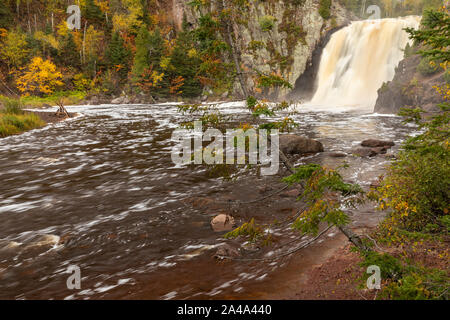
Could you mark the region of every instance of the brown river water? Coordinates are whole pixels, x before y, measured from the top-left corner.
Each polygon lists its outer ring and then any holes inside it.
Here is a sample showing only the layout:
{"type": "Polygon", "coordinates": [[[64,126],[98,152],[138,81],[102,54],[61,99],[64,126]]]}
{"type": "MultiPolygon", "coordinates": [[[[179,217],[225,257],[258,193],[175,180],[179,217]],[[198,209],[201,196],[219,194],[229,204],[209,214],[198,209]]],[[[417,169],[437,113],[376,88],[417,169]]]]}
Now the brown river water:
{"type": "MultiPolygon", "coordinates": [[[[277,289],[287,285],[291,278],[315,264],[324,255],[329,243],[343,241],[333,228],[308,251],[272,261],[217,261],[212,257],[220,244],[227,243],[243,248],[242,258],[270,257],[287,249],[276,244],[297,239],[299,234],[291,230],[289,223],[281,223],[267,229],[278,240],[271,246],[262,248],[223,238],[223,233],[214,232],[210,225],[211,218],[218,213],[231,213],[239,225],[253,217],[262,222],[285,221],[296,212],[295,197],[281,194],[256,204],[236,206],[225,202],[230,199],[248,201],[268,194],[283,187],[280,178],[287,173],[281,168],[278,175],[259,177],[251,172],[233,181],[226,181],[208,174],[204,166],[176,167],[171,160],[171,134],[183,119],[173,104],[158,105],[68,106],[68,112],[78,112],[81,116],[17,136],[0,139],[0,299],[179,299],[258,298],[273,297],[277,289]],[[81,273],[81,290],[69,290],[66,285],[69,265],[79,266],[81,273]]],[[[400,117],[350,112],[300,111],[293,117],[300,124],[296,132],[321,141],[326,151],[349,152],[363,140],[369,138],[390,139],[397,144],[390,152],[395,152],[399,144],[413,129],[402,124],[400,117]]],[[[358,158],[350,155],[344,158],[334,158],[324,153],[296,159],[296,163],[317,162],[334,168],[346,160],[351,166],[343,172],[348,181],[357,182],[366,187],[381,174],[389,161],[388,157],[358,158]]],[[[349,211],[356,229],[375,225],[383,215],[367,206],[358,210],[349,211]]],[[[240,102],[220,104],[220,110],[234,117],[236,122],[249,115],[240,102]]]]}

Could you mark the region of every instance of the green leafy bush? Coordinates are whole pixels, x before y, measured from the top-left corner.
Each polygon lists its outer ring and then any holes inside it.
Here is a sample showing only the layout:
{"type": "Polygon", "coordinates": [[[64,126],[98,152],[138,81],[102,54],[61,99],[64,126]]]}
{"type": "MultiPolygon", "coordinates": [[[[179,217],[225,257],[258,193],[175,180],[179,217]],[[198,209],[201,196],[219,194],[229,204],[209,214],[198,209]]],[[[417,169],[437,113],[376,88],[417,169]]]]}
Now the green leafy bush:
{"type": "Polygon", "coordinates": [[[319,14],[325,19],[329,19],[331,15],[330,10],[331,4],[331,0],[320,0],[319,5],[319,14]]]}
{"type": "Polygon", "coordinates": [[[267,32],[272,30],[275,24],[276,18],[272,16],[268,15],[264,15],[266,16],[262,16],[259,20],[259,24],[262,31],[267,32]]]}
{"type": "Polygon", "coordinates": [[[429,58],[425,57],[423,58],[422,58],[416,69],[420,74],[424,76],[428,76],[434,74],[439,70],[439,66],[438,66],[432,62],[429,58]]]}

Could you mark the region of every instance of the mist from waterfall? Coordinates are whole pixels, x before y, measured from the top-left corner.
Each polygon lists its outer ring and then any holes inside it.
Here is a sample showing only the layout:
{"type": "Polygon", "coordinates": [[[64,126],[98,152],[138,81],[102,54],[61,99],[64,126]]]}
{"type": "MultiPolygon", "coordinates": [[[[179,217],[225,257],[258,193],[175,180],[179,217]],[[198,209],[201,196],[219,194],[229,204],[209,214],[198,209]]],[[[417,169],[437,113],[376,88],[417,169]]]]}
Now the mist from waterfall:
{"type": "Polygon", "coordinates": [[[372,20],[356,21],[334,33],[322,53],[317,78],[317,89],[310,103],[314,105],[326,106],[330,109],[340,106],[344,106],[359,110],[368,110],[372,111],[377,99],[377,91],[384,82],[392,80],[397,66],[404,56],[404,49],[409,41],[408,34],[403,29],[407,27],[418,28],[421,17],[417,16],[407,16],[409,17],[391,18],[372,20]]]}

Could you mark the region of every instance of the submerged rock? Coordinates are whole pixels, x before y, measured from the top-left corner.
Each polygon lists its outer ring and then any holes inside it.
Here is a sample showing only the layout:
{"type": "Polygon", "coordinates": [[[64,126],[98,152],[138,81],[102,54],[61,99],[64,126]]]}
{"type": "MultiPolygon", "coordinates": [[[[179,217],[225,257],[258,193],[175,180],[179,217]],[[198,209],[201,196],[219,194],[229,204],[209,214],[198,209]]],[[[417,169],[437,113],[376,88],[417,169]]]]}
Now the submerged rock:
{"type": "Polygon", "coordinates": [[[233,247],[232,246],[228,244],[224,244],[218,248],[214,256],[217,259],[224,259],[238,257],[240,254],[238,249],[233,247]]]}
{"type": "Polygon", "coordinates": [[[352,154],[355,155],[363,157],[371,157],[375,156],[379,154],[385,154],[387,153],[387,149],[391,148],[387,146],[382,146],[384,147],[361,147],[357,148],[352,151],[352,154]]]}
{"type": "Polygon", "coordinates": [[[325,154],[328,155],[326,156],[337,158],[342,157],[346,157],[347,155],[346,153],[342,152],[329,152],[325,154]]]}
{"type": "Polygon", "coordinates": [[[14,250],[22,245],[23,244],[15,241],[12,241],[1,247],[0,251],[7,251],[14,250]]]}
{"type": "Polygon", "coordinates": [[[60,237],[56,235],[48,234],[49,235],[43,235],[36,240],[37,241],[32,242],[25,247],[25,249],[31,249],[44,247],[49,248],[59,244],[60,242],[60,237]]]}
{"type": "Polygon", "coordinates": [[[284,192],[280,194],[280,196],[285,197],[298,197],[300,194],[300,190],[298,189],[291,189],[293,190],[289,190],[284,192]]]}
{"type": "Polygon", "coordinates": [[[392,141],[386,141],[374,139],[368,139],[363,141],[362,140],[361,146],[368,147],[388,147],[388,148],[395,145],[396,144],[392,141]]]}
{"type": "Polygon", "coordinates": [[[316,140],[307,138],[302,136],[294,135],[280,135],[279,140],[280,149],[286,154],[305,154],[322,152],[324,151],[322,143],[316,140]]]}
{"type": "Polygon", "coordinates": [[[357,148],[353,150],[352,149],[352,154],[357,156],[364,157],[372,157],[377,155],[378,154],[373,148],[359,147],[361,148],[357,148]]]}
{"type": "Polygon", "coordinates": [[[225,214],[219,214],[212,219],[211,224],[212,227],[214,231],[219,232],[224,231],[228,231],[233,229],[235,225],[235,221],[233,217],[229,215],[225,214]]]}

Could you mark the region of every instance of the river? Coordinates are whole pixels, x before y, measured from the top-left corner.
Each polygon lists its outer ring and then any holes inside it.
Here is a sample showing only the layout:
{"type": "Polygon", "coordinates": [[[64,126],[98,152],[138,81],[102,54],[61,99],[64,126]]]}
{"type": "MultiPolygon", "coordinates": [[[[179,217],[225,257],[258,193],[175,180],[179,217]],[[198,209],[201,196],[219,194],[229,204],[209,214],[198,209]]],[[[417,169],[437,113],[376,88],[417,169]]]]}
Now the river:
{"type": "MultiPolygon", "coordinates": [[[[277,287],[276,276],[293,267],[301,268],[302,260],[293,256],[270,262],[216,261],[212,256],[219,245],[226,242],[242,245],[239,241],[224,240],[223,233],[214,232],[210,225],[211,218],[219,212],[232,213],[239,225],[254,216],[262,222],[287,219],[296,209],[295,198],[280,194],[259,204],[235,207],[220,203],[229,199],[246,200],[256,199],[266,194],[264,188],[276,190],[284,185],[280,181],[283,169],[279,175],[262,177],[249,173],[234,181],[226,181],[208,174],[203,166],[178,168],[170,160],[171,134],[183,119],[175,104],[70,106],[67,111],[80,113],[76,118],[16,136],[0,139],[0,299],[84,299],[135,298],[164,299],[265,297],[277,287]],[[81,290],[69,290],[66,285],[69,265],[77,265],[81,271],[81,290]],[[43,235],[52,235],[53,245],[39,245],[43,235]]],[[[364,139],[371,138],[393,140],[397,144],[390,152],[394,152],[411,129],[394,116],[341,111],[327,112],[299,107],[293,118],[300,124],[295,132],[321,141],[327,152],[298,159],[296,163],[317,162],[334,168],[346,160],[351,168],[344,170],[344,177],[367,188],[389,162],[389,158],[381,155],[371,158],[362,158],[349,155],[343,158],[330,157],[328,151],[348,152],[364,139]]],[[[355,227],[374,226],[383,214],[366,208],[349,212],[355,227]]],[[[250,115],[241,102],[219,104],[220,111],[234,117],[236,122],[250,115]]],[[[281,241],[298,237],[287,224],[280,224],[269,230],[281,241]]],[[[243,256],[262,257],[276,253],[276,245],[262,248],[252,247],[243,256]]],[[[338,232],[332,231],[319,242],[331,240],[338,232]]],[[[315,248],[315,257],[321,257],[320,248],[315,248]]]]}

